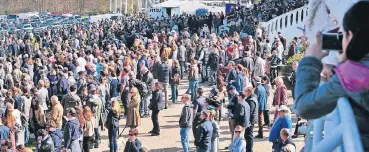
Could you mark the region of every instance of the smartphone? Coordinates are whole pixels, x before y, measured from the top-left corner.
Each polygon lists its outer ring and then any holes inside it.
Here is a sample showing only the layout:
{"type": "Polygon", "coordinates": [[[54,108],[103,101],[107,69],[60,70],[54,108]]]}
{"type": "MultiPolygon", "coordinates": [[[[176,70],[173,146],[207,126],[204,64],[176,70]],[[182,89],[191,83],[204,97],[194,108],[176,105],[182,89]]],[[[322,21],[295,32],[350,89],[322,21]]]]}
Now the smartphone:
{"type": "Polygon", "coordinates": [[[322,33],[321,38],[321,46],[322,50],[337,51],[341,51],[342,49],[342,41],[343,37],[342,33],[322,33]]]}

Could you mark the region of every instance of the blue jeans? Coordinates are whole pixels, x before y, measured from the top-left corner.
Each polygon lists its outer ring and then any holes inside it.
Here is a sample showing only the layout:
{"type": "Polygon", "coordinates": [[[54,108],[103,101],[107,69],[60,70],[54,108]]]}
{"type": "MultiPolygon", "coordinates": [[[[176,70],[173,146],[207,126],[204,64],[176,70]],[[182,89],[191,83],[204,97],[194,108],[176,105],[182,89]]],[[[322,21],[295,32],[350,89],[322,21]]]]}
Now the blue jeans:
{"type": "Polygon", "coordinates": [[[175,105],[177,99],[177,95],[176,92],[177,88],[177,84],[171,84],[171,89],[172,97],[172,101],[175,105]]]}
{"type": "Polygon", "coordinates": [[[142,99],[140,103],[140,112],[141,116],[144,115],[149,115],[148,103],[149,103],[152,96],[153,95],[147,95],[144,97],[142,97],[142,99]]]}
{"type": "Polygon", "coordinates": [[[191,94],[191,98],[192,102],[196,97],[196,93],[198,88],[198,80],[190,80],[189,83],[190,81],[190,86],[189,86],[191,94]]]}
{"type": "Polygon", "coordinates": [[[203,64],[202,67],[201,74],[202,82],[204,82],[208,80],[208,75],[207,66],[203,64]]]}
{"type": "Polygon", "coordinates": [[[183,147],[184,152],[189,152],[189,132],[190,128],[180,128],[181,143],[183,147]]]}
{"type": "Polygon", "coordinates": [[[109,136],[110,152],[117,152],[118,148],[117,140],[118,136],[118,128],[112,127],[114,126],[109,126],[108,131],[109,136]]]}
{"type": "Polygon", "coordinates": [[[28,126],[29,128],[28,124],[26,125],[25,126],[25,145],[27,145],[29,140],[29,133],[30,135],[29,130],[28,126]]]}
{"type": "Polygon", "coordinates": [[[184,72],[187,71],[186,61],[180,61],[180,65],[181,75],[181,79],[183,79],[184,72]]]}

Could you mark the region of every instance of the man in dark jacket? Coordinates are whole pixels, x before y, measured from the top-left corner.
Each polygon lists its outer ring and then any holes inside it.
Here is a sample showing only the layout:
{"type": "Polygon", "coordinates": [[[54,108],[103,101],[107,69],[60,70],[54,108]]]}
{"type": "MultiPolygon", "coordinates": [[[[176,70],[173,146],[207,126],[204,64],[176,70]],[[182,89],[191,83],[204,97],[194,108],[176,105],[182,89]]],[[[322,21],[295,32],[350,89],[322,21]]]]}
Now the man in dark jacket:
{"type": "Polygon", "coordinates": [[[141,70],[142,78],[141,76],[141,81],[145,83],[147,89],[147,93],[146,95],[142,97],[142,102],[140,104],[140,111],[142,116],[144,117],[148,117],[149,115],[149,111],[148,106],[152,97],[152,93],[153,77],[152,73],[145,67],[144,66],[141,70]]]}
{"type": "Polygon", "coordinates": [[[244,127],[245,128],[247,128],[251,126],[250,119],[250,108],[249,104],[244,100],[246,100],[246,96],[242,93],[237,96],[238,101],[238,105],[237,103],[234,114],[235,126],[240,125],[244,127]]]}
{"type": "Polygon", "coordinates": [[[161,87],[159,82],[156,82],[154,85],[154,90],[152,93],[152,97],[150,101],[150,105],[149,107],[152,111],[152,118],[153,126],[153,130],[149,132],[152,136],[156,136],[160,135],[160,130],[159,126],[158,115],[161,110],[163,110],[163,105],[161,87]]]}
{"type": "Polygon", "coordinates": [[[245,129],[245,138],[247,146],[246,148],[246,152],[252,152],[253,150],[253,131],[254,125],[258,123],[258,99],[256,95],[254,93],[254,89],[250,86],[248,87],[246,87],[244,92],[243,93],[246,97],[246,101],[248,104],[250,108],[250,121],[251,125],[245,129]]]}
{"type": "Polygon", "coordinates": [[[190,103],[190,98],[188,94],[183,94],[181,100],[183,104],[184,102],[184,106],[182,109],[181,115],[179,121],[180,131],[181,141],[183,148],[184,152],[189,152],[189,131],[192,126],[193,116],[194,116],[193,113],[192,105],[190,103]]]}
{"type": "Polygon", "coordinates": [[[195,137],[196,132],[196,128],[198,127],[200,120],[200,116],[202,111],[205,110],[205,105],[206,99],[203,95],[203,90],[202,88],[198,88],[197,91],[197,95],[196,99],[192,102],[193,106],[193,114],[194,118],[192,126],[193,129],[193,133],[195,137]]]}
{"type": "Polygon", "coordinates": [[[211,53],[209,56],[208,63],[208,67],[210,67],[210,74],[211,82],[210,86],[211,86],[216,84],[217,76],[217,71],[219,68],[219,58],[218,51],[216,47],[217,46],[213,46],[211,49],[212,52],[211,53]]]}
{"type": "Polygon", "coordinates": [[[251,56],[251,52],[245,52],[244,57],[242,59],[241,64],[249,70],[247,71],[251,74],[250,75],[253,73],[254,67],[254,61],[252,57],[251,56]]]}
{"type": "Polygon", "coordinates": [[[165,93],[165,109],[167,109],[168,103],[168,97],[167,88],[169,81],[169,65],[167,64],[167,60],[168,59],[164,58],[162,63],[160,65],[157,72],[158,72],[158,81],[162,84],[164,95],[165,93]]]}
{"type": "Polygon", "coordinates": [[[78,120],[75,116],[76,116],[76,110],[73,108],[69,108],[67,111],[67,116],[68,120],[64,128],[64,145],[63,150],[69,149],[73,152],[81,152],[81,149],[78,138],[80,137],[79,125],[79,121],[78,120]]]}
{"type": "Polygon", "coordinates": [[[63,134],[61,130],[59,129],[55,129],[55,126],[53,126],[48,129],[49,130],[49,134],[52,139],[54,143],[54,148],[55,152],[61,152],[62,144],[63,134]]]}
{"type": "Polygon", "coordinates": [[[38,138],[37,149],[38,152],[53,152],[54,150],[54,143],[51,137],[48,135],[46,130],[42,129],[41,129],[37,131],[38,138]]]}
{"type": "Polygon", "coordinates": [[[208,110],[204,110],[206,111],[201,112],[201,125],[199,125],[196,129],[195,140],[194,142],[196,147],[196,151],[199,152],[206,152],[210,151],[211,147],[211,140],[213,132],[213,126],[211,122],[209,119],[210,111],[208,110]]]}
{"type": "Polygon", "coordinates": [[[261,78],[257,77],[256,77],[253,79],[255,88],[254,93],[257,97],[258,105],[258,127],[259,125],[258,136],[257,134],[256,138],[263,138],[263,117],[265,111],[267,115],[268,114],[267,107],[267,96],[268,98],[265,87],[263,86],[261,82],[261,78]]]}
{"type": "Polygon", "coordinates": [[[82,105],[80,97],[77,94],[77,87],[75,85],[71,85],[73,86],[70,86],[70,91],[69,93],[64,95],[61,101],[61,103],[63,107],[64,110],[63,113],[65,117],[67,115],[67,111],[66,111],[67,109],[76,107],[82,105]]]}

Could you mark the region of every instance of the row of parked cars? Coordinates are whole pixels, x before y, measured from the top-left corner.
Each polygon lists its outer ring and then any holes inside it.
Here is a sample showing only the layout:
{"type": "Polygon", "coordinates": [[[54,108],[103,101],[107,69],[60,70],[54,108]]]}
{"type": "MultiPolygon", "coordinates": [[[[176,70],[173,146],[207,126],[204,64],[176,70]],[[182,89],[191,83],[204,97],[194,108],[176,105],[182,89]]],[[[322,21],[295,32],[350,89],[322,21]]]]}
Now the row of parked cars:
{"type": "Polygon", "coordinates": [[[53,14],[45,13],[43,14],[39,13],[38,15],[34,15],[29,17],[23,17],[21,18],[17,15],[9,15],[5,18],[0,19],[0,31],[3,32],[10,32],[8,33],[13,34],[16,32],[20,30],[28,31],[32,32],[37,33],[41,32],[47,28],[53,28],[68,27],[77,24],[82,24],[87,25],[90,23],[90,19],[87,17],[82,17],[78,15],[66,14],[53,14]]]}

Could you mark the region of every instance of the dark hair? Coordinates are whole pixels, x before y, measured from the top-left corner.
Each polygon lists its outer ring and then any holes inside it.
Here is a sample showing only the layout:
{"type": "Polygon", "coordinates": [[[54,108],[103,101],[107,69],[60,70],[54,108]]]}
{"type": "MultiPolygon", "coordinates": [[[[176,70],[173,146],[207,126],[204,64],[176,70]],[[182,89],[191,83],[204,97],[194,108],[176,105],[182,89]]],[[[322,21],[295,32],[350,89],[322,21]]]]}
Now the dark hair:
{"type": "Polygon", "coordinates": [[[71,85],[70,87],[70,91],[73,92],[77,89],[75,85],[71,85]]]}
{"type": "Polygon", "coordinates": [[[202,88],[198,88],[197,91],[198,94],[201,95],[203,94],[203,89],[202,88]]]}
{"type": "Polygon", "coordinates": [[[347,59],[353,60],[354,61],[358,61],[364,57],[365,55],[369,53],[369,48],[368,50],[367,45],[369,42],[369,15],[368,17],[369,11],[369,2],[367,1],[359,1],[350,8],[345,14],[343,20],[343,27],[346,32],[350,31],[354,34],[346,49],[346,53],[347,59]]]}

